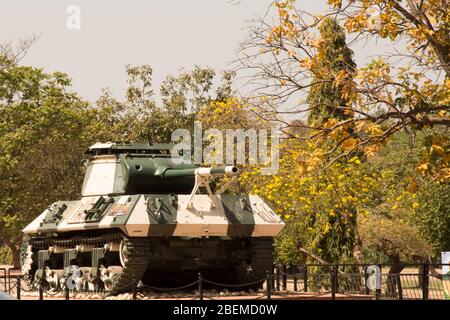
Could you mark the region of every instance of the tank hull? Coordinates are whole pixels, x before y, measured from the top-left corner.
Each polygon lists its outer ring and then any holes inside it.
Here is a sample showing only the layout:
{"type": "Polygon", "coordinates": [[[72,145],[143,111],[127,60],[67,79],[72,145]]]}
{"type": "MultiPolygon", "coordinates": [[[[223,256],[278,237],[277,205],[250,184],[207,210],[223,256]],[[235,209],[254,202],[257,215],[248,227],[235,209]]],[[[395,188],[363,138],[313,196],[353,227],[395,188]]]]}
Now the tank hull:
{"type": "Polygon", "coordinates": [[[191,200],[189,195],[162,194],[100,197],[86,197],[77,201],[61,201],[54,204],[40,215],[22,231],[26,234],[38,234],[63,233],[86,230],[121,229],[125,235],[132,237],[177,236],[200,237],[218,236],[261,237],[275,237],[285,225],[281,220],[259,196],[245,196],[223,195],[219,196],[201,195],[194,195],[191,200]],[[96,212],[97,216],[89,215],[85,212],[91,210],[101,197],[104,203],[111,202],[105,207],[96,212]],[[61,214],[58,210],[65,207],[61,214]]]}
{"type": "MultiPolygon", "coordinates": [[[[77,201],[60,201],[49,207],[22,231],[28,236],[22,250],[22,270],[33,281],[46,281],[50,287],[52,279],[58,279],[56,286],[66,286],[65,280],[70,276],[69,267],[74,266],[80,269],[80,286],[108,290],[115,294],[131,289],[133,282],[139,280],[148,285],[164,288],[182,286],[195,280],[199,271],[208,280],[221,283],[238,284],[253,282],[263,279],[273,263],[272,250],[272,240],[285,225],[259,196],[209,195],[141,194],[136,195],[85,197],[77,201]]],[[[259,288],[263,282],[257,282],[250,285],[234,288],[239,290],[259,288]]]]}

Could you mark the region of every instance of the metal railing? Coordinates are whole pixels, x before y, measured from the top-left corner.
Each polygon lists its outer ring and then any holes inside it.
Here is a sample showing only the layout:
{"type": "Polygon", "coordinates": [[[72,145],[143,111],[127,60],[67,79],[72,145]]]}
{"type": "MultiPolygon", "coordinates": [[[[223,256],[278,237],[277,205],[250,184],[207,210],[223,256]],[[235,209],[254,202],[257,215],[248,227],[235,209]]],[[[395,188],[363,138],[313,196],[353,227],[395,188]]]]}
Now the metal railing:
{"type": "MultiPolygon", "coordinates": [[[[272,270],[268,270],[264,278],[246,283],[232,284],[220,283],[204,278],[200,272],[194,281],[182,286],[170,288],[153,287],[139,282],[134,282],[130,284],[133,299],[138,299],[138,294],[153,292],[161,293],[184,292],[194,299],[204,300],[205,296],[205,284],[213,288],[246,290],[244,288],[259,285],[264,288],[264,294],[257,297],[271,299],[274,294],[290,293],[296,294],[300,297],[312,299],[334,299],[354,298],[404,300],[408,299],[425,300],[449,299],[450,285],[450,274],[441,274],[440,269],[449,264],[402,264],[403,270],[395,273],[390,272],[394,264],[379,264],[375,266],[380,274],[374,276],[367,271],[375,265],[350,264],[328,265],[313,264],[294,266],[276,264],[272,270]],[[189,293],[185,290],[197,290],[189,293]]],[[[63,299],[70,300],[70,293],[97,293],[107,295],[111,294],[106,290],[71,290],[67,287],[49,290],[48,286],[43,280],[38,283],[28,281],[19,273],[20,269],[4,269],[0,270],[0,289],[10,294],[15,294],[17,299],[21,299],[21,292],[38,292],[39,299],[43,300],[45,295],[52,296],[63,293],[63,299]]],[[[208,299],[214,300],[211,294],[208,299]]]]}
{"type": "Polygon", "coordinates": [[[379,264],[375,265],[361,264],[324,265],[314,264],[295,266],[288,266],[280,264],[274,266],[274,288],[278,291],[288,291],[308,293],[320,295],[327,293],[331,294],[331,298],[335,299],[336,295],[353,296],[362,296],[367,295],[372,296],[376,299],[414,300],[450,299],[450,273],[444,274],[440,271],[445,265],[449,268],[450,264],[379,264]],[[377,283],[370,283],[372,277],[366,270],[376,267],[379,273],[377,283]],[[403,268],[401,272],[391,272],[392,267],[399,267],[403,268]]]}

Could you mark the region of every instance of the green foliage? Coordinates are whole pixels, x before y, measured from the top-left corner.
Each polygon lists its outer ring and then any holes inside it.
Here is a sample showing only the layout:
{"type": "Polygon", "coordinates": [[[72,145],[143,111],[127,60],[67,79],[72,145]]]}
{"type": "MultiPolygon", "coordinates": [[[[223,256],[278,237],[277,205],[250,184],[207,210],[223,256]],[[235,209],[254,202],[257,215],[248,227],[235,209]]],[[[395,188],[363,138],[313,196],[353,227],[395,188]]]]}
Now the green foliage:
{"type": "Polygon", "coordinates": [[[450,220],[449,207],[449,183],[436,180],[418,170],[419,165],[423,159],[424,149],[428,151],[430,137],[442,134],[441,129],[437,129],[416,131],[413,135],[406,133],[397,133],[382,147],[378,155],[366,164],[367,170],[371,170],[382,177],[376,188],[371,191],[370,202],[370,216],[359,221],[359,226],[366,250],[370,256],[379,257],[379,253],[389,259],[400,259],[404,261],[410,261],[415,258],[425,259],[430,255],[435,259],[439,259],[440,252],[449,249],[450,220]]]}
{"type": "Polygon", "coordinates": [[[300,222],[294,222],[292,221],[286,225],[286,226],[280,234],[276,239],[275,244],[275,260],[280,263],[288,265],[298,265],[306,263],[307,261],[306,257],[300,253],[297,247],[300,246],[308,241],[308,232],[305,232],[306,230],[305,226],[300,222]]]}
{"type": "MultiPolygon", "coordinates": [[[[419,234],[415,228],[406,221],[395,217],[391,218],[373,214],[366,217],[362,217],[359,225],[359,229],[366,252],[371,252],[371,255],[379,258],[384,256],[387,257],[387,262],[393,263],[398,262],[419,262],[424,260],[430,252],[430,248],[428,244],[419,234]]],[[[377,261],[367,261],[371,263],[379,262],[377,261]]]]}
{"type": "Polygon", "coordinates": [[[348,105],[350,101],[343,93],[343,88],[348,82],[352,80],[355,73],[356,65],[352,58],[354,53],[347,46],[344,31],[334,19],[330,18],[324,19],[319,28],[321,39],[317,51],[317,64],[315,68],[311,70],[314,75],[310,92],[307,99],[310,109],[308,116],[308,124],[315,126],[322,126],[331,118],[342,120],[350,117],[345,112],[344,107],[348,105]],[[338,83],[335,79],[340,79],[338,83]]]}
{"type": "Polygon", "coordinates": [[[197,66],[191,71],[182,70],[177,76],[168,75],[160,88],[161,103],[154,101],[152,85],[152,68],[146,64],[142,66],[127,66],[126,71],[128,76],[125,101],[120,101],[106,90],[97,101],[95,111],[95,119],[91,126],[91,132],[96,132],[97,139],[105,141],[138,141],[167,142],[171,140],[171,135],[174,130],[180,128],[192,130],[194,120],[198,111],[212,101],[223,100],[232,94],[231,83],[234,76],[233,72],[224,72],[221,83],[214,92],[214,80],[216,80],[216,72],[208,67],[202,68],[197,66]]]}
{"type": "Polygon", "coordinates": [[[436,261],[439,261],[441,251],[450,251],[450,185],[447,183],[442,183],[430,182],[425,184],[421,187],[419,187],[417,199],[419,206],[412,216],[411,222],[417,225],[421,236],[432,246],[432,255],[436,261]]]}
{"type": "Polygon", "coordinates": [[[4,246],[0,246],[0,264],[10,265],[12,262],[11,252],[8,248],[4,246]]]}
{"type": "Polygon", "coordinates": [[[0,68],[0,233],[0,241],[12,248],[16,248],[21,238],[21,229],[38,213],[51,203],[59,198],[75,197],[79,191],[81,172],[79,160],[86,145],[86,122],[89,117],[88,105],[75,94],[70,91],[70,78],[61,72],[46,73],[41,69],[24,66],[7,66],[0,68]]]}

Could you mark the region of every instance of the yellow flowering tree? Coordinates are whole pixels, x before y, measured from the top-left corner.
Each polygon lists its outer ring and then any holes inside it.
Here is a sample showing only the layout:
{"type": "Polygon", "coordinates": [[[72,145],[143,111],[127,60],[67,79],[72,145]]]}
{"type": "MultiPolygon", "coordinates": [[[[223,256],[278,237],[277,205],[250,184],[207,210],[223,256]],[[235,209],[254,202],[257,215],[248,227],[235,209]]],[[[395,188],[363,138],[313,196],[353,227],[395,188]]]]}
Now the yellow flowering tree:
{"type": "Polygon", "coordinates": [[[376,178],[364,172],[361,167],[361,162],[357,156],[353,157],[344,163],[335,163],[329,166],[327,170],[319,171],[324,159],[323,150],[310,142],[302,143],[294,138],[283,143],[281,150],[280,168],[277,174],[273,176],[264,176],[259,174],[259,169],[255,168],[244,173],[240,178],[242,185],[250,186],[249,192],[260,195],[270,201],[279,215],[290,225],[296,226],[296,228],[288,228],[291,232],[282,236],[278,248],[279,259],[292,263],[306,260],[299,254],[292,254],[296,246],[300,246],[328,263],[340,263],[354,261],[354,253],[357,237],[357,228],[356,221],[358,214],[365,214],[369,191],[377,182],[376,178]]]}
{"type": "MultiPolygon", "coordinates": [[[[373,155],[379,150],[381,142],[401,130],[412,132],[426,128],[441,127],[447,130],[444,135],[434,137],[433,147],[420,164],[422,172],[432,173],[433,178],[443,181],[450,179],[449,163],[450,147],[448,132],[450,125],[450,31],[448,4],[446,0],[421,1],[417,0],[394,1],[390,0],[328,0],[329,9],[321,13],[311,13],[294,0],[274,1],[269,13],[250,27],[250,35],[242,44],[239,59],[239,66],[254,74],[250,81],[251,95],[255,105],[266,118],[276,119],[288,128],[292,126],[285,116],[305,118],[315,108],[305,98],[310,91],[321,83],[339,89],[341,103],[336,110],[351,117],[343,119],[335,118],[320,124],[306,123],[301,126],[311,130],[311,138],[320,139],[332,135],[338,138],[334,142],[345,155],[362,148],[367,155],[373,155]],[[324,48],[324,38],[317,32],[331,19],[345,28],[353,44],[361,39],[384,41],[383,52],[372,52],[375,58],[366,64],[352,68],[337,68],[330,70],[326,77],[322,77],[323,61],[330,58],[324,48]],[[407,45],[398,47],[398,43],[407,45]]],[[[339,61],[344,57],[337,54],[332,60],[339,61]]],[[[336,154],[331,160],[340,158],[341,154],[336,154]]]]}

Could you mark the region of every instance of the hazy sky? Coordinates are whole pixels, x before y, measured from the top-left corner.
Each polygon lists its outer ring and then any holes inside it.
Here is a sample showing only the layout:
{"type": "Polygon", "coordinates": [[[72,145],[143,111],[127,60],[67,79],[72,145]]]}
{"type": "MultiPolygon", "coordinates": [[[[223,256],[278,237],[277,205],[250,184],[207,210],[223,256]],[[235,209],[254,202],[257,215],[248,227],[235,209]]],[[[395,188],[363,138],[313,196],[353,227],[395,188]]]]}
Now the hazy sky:
{"type": "MultiPolygon", "coordinates": [[[[155,92],[167,74],[176,74],[181,67],[188,69],[197,64],[223,70],[233,58],[239,42],[245,38],[244,28],[256,13],[260,15],[266,11],[269,1],[261,0],[243,0],[237,5],[228,0],[174,0],[170,1],[154,0],[39,0],[1,0],[0,9],[0,42],[16,40],[32,34],[41,34],[38,41],[31,49],[22,63],[44,68],[48,71],[60,70],[72,76],[74,89],[83,97],[92,101],[100,95],[102,88],[109,87],[115,95],[121,96],[126,85],[124,65],[150,64],[154,71],[155,92]],[[69,5],[78,5],[81,10],[81,30],[70,30],[65,26],[69,15],[66,11],[69,5]]],[[[325,1],[303,0],[303,4],[309,11],[318,12],[323,10],[325,1]]],[[[357,60],[365,59],[371,53],[371,48],[362,48],[356,55],[357,60]]]]}

